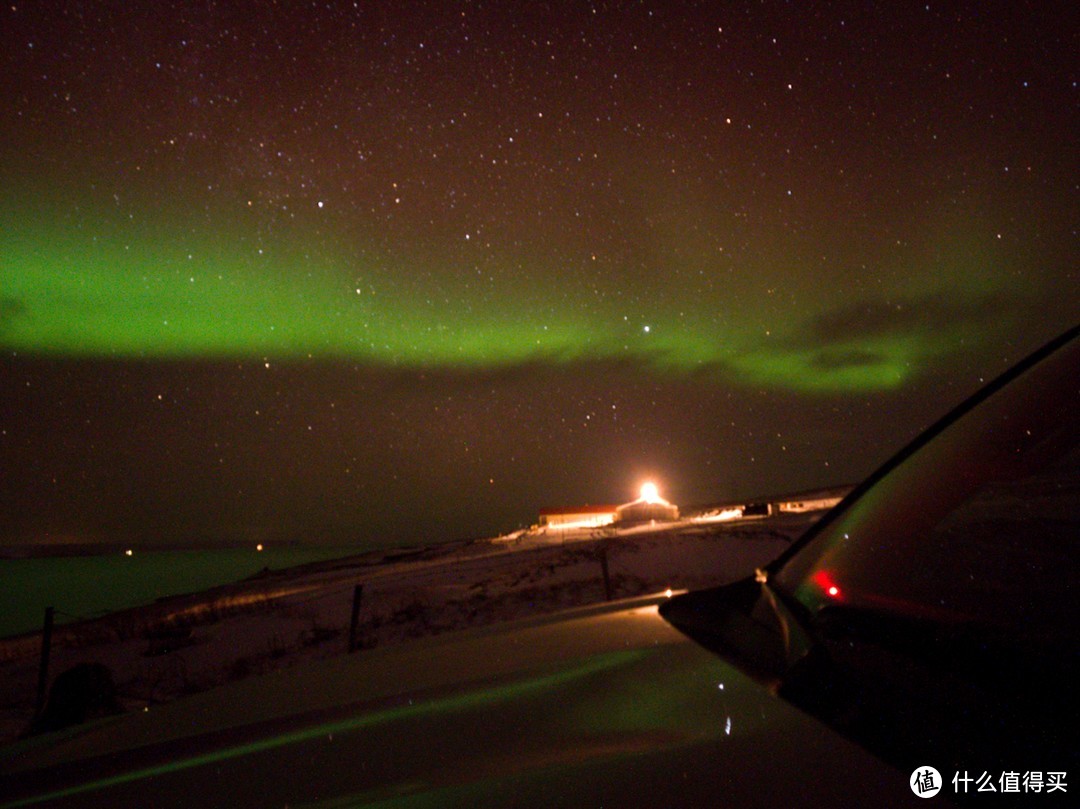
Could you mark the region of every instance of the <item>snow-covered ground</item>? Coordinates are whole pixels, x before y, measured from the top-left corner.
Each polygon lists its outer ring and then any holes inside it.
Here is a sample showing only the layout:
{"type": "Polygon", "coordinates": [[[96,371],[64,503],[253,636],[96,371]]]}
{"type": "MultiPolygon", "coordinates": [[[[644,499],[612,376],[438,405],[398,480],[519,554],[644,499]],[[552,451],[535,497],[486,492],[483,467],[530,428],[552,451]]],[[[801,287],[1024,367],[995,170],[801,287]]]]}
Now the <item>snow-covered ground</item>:
{"type": "MultiPolygon", "coordinates": [[[[773,558],[806,528],[815,515],[787,515],[765,520],[729,522],[720,517],[622,528],[525,531],[489,540],[359,556],[283,570],[197,594],[176,597],[93,621],[57,628],[49,668],[53,676],[80,662],[103,663],[112,673],[124,707],[135,709],[274,669],[346,653],[355,586],[363,585],[356,639],[361,649],[403,642],[412,638],[593,603],[606,599],[602,560],[606,560],[611,597],[712,586],[741,578],[773,558]]],[[[0,742],[14,738],[30,721],[35,700],[40,639],[31,637],[0,641],[0,742]]]]}

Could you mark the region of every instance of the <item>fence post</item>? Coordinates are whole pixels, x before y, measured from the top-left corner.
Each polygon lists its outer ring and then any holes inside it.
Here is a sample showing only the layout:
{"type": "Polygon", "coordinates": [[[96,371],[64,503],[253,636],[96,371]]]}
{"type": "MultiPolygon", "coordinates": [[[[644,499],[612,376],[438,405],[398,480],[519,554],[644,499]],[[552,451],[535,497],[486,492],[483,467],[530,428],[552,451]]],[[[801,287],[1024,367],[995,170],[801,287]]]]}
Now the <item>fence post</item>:
{"type": "Polygon", "coordinates": [[[35,718],[40,716],[45,706],[48,678],[49,661],[51,648],[51,638],[54,620],[54,607],[48,606],[45,610],[37,690],[34,714],[35,718]]]}
{"type": "Polygon", "coordinates": [[[612,601],[612,590],[608,564],[607,547],[607,543],[601,544],[600,555],[600,560],[606,601],[612,601]]]}
{"type": "Polygon", "coordinates": [[[356,637],[358,632],[359,622],[359,615],[362,598],[363,584],[358,584],[354,587],[347,651],[351,653],[356,649],[356,637]]]}

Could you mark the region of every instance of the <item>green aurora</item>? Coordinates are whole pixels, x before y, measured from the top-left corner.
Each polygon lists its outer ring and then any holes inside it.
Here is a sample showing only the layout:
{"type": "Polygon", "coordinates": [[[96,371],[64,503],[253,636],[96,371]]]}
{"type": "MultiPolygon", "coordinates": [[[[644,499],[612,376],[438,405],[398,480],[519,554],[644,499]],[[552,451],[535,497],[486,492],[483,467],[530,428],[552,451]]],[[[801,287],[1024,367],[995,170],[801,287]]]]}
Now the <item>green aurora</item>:
{"type": "MultiPolygon", "coordinates": [[[[191,233],[123,233],[100,227],[89,237],[82,228],[52,232],[12,229],[0,241],[0,259],[6,271],[0,284],[0,344],[13,351],[39,355],[103,359],[332,360],[399,368],[484,369],[539,362],[561,365],[592,361],[630,362],[660,374],[702,373],[745,385],[825,394],[894,389],[963,343],[964,322],[928,324],[925,318],[903,319],[868,332],[813,337],[804,306],[784,313],[765,292],[733,289],[728,310],[722,311],[689,284],[662,286],[626,305],[614,280],[590,284],[587,278],[529,286],[530,272],[480,285],[444,280],[464,273],[425,274],[433,280],[421,288],[400,279],[426,275],[410,266],[406,273],[385,259],[350,260],[346,250],[305,252],[275,240],[192,237],[191,233]]],[[[985,280],[980,290],[945,290],[939,297],[983,299],[1002,294],[985,280]]],[[[910,309],[931,298],[926,292],[898,290],[894,296],[910,309]]],[[[828,313],[826,294],[810,304],[828,313]]]]}

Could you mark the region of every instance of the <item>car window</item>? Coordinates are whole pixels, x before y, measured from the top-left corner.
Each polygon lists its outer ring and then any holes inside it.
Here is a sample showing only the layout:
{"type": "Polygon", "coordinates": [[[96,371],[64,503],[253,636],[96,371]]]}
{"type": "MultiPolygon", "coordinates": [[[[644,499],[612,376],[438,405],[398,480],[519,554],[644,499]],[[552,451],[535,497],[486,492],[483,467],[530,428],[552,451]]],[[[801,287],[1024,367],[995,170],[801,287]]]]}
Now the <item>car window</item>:
{"type": "Polygon", "coordinates": [[[830,606],[857,608],[952,624],[985,625],[1033,638],[1075,632],[1077,607],[1070,571],[1076,570],[1080,517],[1080,393],[1080,350],[1074,340],[956,420],[885,475],[776,572],[773,582],[814,612],[830,606]]]}
{"type": "Polygon", "coordinates": [[[936,598],[941,607],[968,616],[977,616],[990,623],[1024,625],[1031,621],[1045,622],[1072,610],[1074,599],[1070,597],[1072,581],[1062,573],[1075,565],[1077,542],[1080,532],[1080,454],[1075,447],[1064,458],[1049,467],[1015,479],[990,481],[929,530],[923,547],[913,565],[908,589],[925,602],[936,598]],[[940,581],[942,574],[953,576],[952,570],[960,572],[958,582],[940,581]]]}

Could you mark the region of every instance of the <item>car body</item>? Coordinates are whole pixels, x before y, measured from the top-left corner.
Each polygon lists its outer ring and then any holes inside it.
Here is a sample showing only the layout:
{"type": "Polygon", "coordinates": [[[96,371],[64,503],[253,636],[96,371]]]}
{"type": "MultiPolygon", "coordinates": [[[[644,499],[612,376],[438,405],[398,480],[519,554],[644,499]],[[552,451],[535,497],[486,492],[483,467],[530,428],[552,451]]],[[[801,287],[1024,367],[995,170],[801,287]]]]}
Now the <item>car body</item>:
{"type": "Polygon", "coordinates": [[[700,805],[723,795],[733,805],[871,805],[881,794],[909,795],[904,776],[762,688],[676,630],[658,615],[656,597],[575,610],[548,618],[437,637],[333,659],[300,673],[281,671],[129,715],[108,719],[39,740],[5,763],[4,806],[454,806],[501,805],[560,806],[700,805]]]}
{"type": "Polygon", "coordinates": [[[911,780],[923,764],[951,773],[1009,768],[1066,772],[1075,759],[1075,735],[1065,687],[1075,673],[1075,561],[1080,342],[1074,329],[946,417],[859,487],[775,562],[736,584],[700,592],[638,598],[375,649],[241,682],[134,714],[114,717],[10,746],[0,761],[0,806],[18,806],[883,806],[922,805],[911,780]],[[951,546],[951,537],[978,523],[974,546],[951,546]],[[1001,530],[1020,524],[1001,559],[996,561],[1001,530]],[[1042,526],[1037,553],[1026,553],[1033,536],[1027,518],[1042,526]],[[973,501],[976,519],[956,520],[973,501]],[[989,486],[1003,502],[980,501],[989,486]]]}

